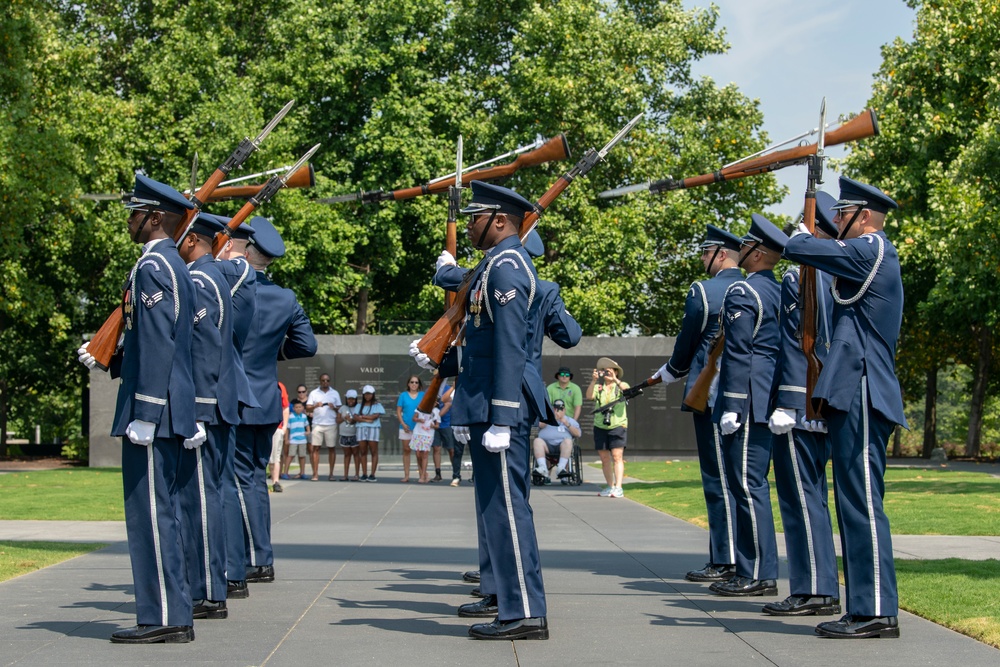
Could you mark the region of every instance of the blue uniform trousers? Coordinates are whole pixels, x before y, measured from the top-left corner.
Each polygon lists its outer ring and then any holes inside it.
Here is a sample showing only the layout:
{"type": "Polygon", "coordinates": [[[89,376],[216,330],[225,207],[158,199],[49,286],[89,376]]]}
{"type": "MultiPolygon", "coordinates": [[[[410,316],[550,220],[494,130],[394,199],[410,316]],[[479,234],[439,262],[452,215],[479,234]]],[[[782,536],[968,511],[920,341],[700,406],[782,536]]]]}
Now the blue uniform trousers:
{"type": "Polygon", "coordinates": [[[136,445],[127,438],[122,439],[122,469],[126,526],[136,602],[137,624],[187,626],[193,625],[192,606],[185,565],[180,524],[179,488],[188,483],[182,475],[181,459],[192,454],[183,449],[181,436],[157,438],[148,446],[136,445]]]}
{"type": "Polygon", "coordinates": [[[243,492],[236,475],[235,466],[236,426],[229,426],[221,463],[223,467],[221,481],[222,488],[223,510],[225,520],[226,562],[226,575],[228,580],[239,581],[244,580],[247,566],[247,558],[244,538],[245,530],[243,492]]]}
{"type": "Polygon", "coordinates": [[[776,579],[778,572],[776,538],[767,477],[770,464],[772,434],[766,425],[751,423],[742,425],[735,433],[723,437],[723,448],[726,454],[726,472],[728,483],[736,502],[736,575],[757,579],[776,579]]]}
{"type": "Polygon", "coordinates": [[[884,477],[887,443],[895,425],[871,409],[867,388],[867,379],[863,377],[856,396],[848,412],[827,408],[826,412],[833,463],[834,495],[840,532],[847,595],[846,612],[858,616],[895,616],[898,612],[898,597],[889,523],[883,509],[884,477]]]}
{"type": "Polygon", "coordinates": [[[239,425],[236,429],[236,446],[234,458],[234,466],[242,497],[244,517],[246,560],[250,566],[273,565],[273,554],[270,536],[270,504],[268,494],[266,469],[272,449],[272,438],[278,424],[267,425],[239,425]]]}
{"type": "Polygon", "coordinates": [[[193,452],[194,456],[185,456],[181,465],[183,477],[191,479],[188,484],[181,488],[182,521],[181,526],[187,562],[188,580],[193,600],[223,601],[227,599],[226,570],[226,539],[222,484],[225,457],[231,428],[228,424],[206,425],[207,440],[193,452]]]}
{"type": "Polygon", "coordinates": [[[735,499],[731,491],[724,471],[725,461],[723,454],[721,435],[717,425],[713,423],[711,415],[693,413],[697,446],[709,527],[709,541],[710,563],[717,565],[735,565],[735,499]]]}
{"type": "MultiPolygon", "coordinates": [[[[529,446],[530,421],[511,427],[511,447],[502,453],[490,453],[480,444],[489,424],[477,424],[470,427],[470,451],[475,471],[475,491],[477,498],[477,511],[482,518],[480,528],[484,532],[488,559],[487,565],[491,567],[498,601],[498,618],[502,621],[531,617],[546,616],[547,612],[532,510],[527,502],[530,485],[529,446]]],[[[481,570],[481,584],[486,580],[486,573],[481,570]]]]}
{"type": "Polygon", "coordinates": [[[795,429],[786,434],[773,436],[773,461],[777,494],[784,530],[789,569],[790,595],[814,595],[840,597],[836,558],[828,502],[828,488],[826,476],[826,466],[830,456],[830,445],[826,435],[795,429]]]}
{"type": "Polygon", "coordinates": [[[497,589],[492,566],[490,560],[486,537],[486,530],[482,511],[481,511],[478,494],[475,494],[476,498],[476,510],[480,584],[480,590],[483,595],[496,595],[497,589]]]}

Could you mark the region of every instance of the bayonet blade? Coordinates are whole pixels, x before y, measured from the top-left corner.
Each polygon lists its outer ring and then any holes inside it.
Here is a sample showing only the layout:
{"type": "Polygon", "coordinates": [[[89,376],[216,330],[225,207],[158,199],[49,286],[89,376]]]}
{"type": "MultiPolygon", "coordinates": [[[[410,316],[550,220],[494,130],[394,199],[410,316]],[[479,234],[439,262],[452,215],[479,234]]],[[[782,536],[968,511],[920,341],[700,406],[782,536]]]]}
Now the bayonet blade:
{"type": "Polygon", "coordinates": [[[463,138],[461,134],[458,136],[456,168],[455,177],[455,187],[461,190],[462,186],[463,160],[463,138]]]}
{"type": "Polygon", "coordinates": [[[616,198],[637,192],[646,191],[650,190],[651,181],[646,181],[648,182],[618,187],[620,188],[610,189],[597,194],[599,198],[606,199],[616,198]]]}
{"type": "Polygon", "coordinates": [[[283,185],[287,182],[290,177],[308,162],[308,161],[322,145],[319,143],[315,145],[308,151],[291,167],[286,172],[280,179],[283,185]]]}
{"type": "Polygon", "coordinates": [[[331,204],[358,201],[362,200],[362,193],[352,193],[350,194],[340,195],[327,198],[322,198],[315,200],[320,203],[331,204]]]}
{"type": "Polygon", "coordinates": [[[819,133],[817,143],[817,156],[823,156],[825,147],[826,120],[826,99],[824,95],[821,104],[819,128],[819,133]]]}
{"type": "Polygon", "coordinates": [[[274,128],[285,116],[294,104],[295,100],[293,99],[288,102],[272,119],[252,142],[255,147],[259,148],[260,143],[269,135],[274,128]]]}
{"type": "Polygon", "coordinates": [[[597,153],[602,160],[611,149],[621,141],[638,123],[644,116],[644,112],[641,112],[631,120],[597,153]]]}

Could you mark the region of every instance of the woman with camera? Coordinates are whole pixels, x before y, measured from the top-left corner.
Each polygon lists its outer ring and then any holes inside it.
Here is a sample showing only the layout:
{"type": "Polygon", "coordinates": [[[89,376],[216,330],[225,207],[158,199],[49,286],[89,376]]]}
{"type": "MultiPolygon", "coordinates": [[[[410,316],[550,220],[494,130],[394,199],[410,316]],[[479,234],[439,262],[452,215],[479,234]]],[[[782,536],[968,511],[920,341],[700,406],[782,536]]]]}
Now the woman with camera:
{"type": "MultiPolygon", "coordinates": [[[[604,476],[608,485],[598,494],[602,497],[623,498],[622,481],[624,473],[623,451],[626,445],[627,428],[628,424],[625,401],[620,401],[595,416],[594,429],[595,447],[601,460],[604,476]]],[[[596,407],[607,405],[621,397],[623,391],[630,386],[621,381],[622,369],[618,364],[609,358],[603,357],[598,360],[586,393],[586,399],[595,401],[596,407]]]]}

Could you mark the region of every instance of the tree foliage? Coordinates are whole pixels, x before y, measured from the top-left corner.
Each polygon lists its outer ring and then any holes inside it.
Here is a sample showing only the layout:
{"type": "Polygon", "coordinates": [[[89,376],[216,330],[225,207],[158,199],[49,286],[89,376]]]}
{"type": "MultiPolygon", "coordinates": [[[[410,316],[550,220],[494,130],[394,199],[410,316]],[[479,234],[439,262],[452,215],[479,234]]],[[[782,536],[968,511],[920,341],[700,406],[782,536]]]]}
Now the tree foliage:
{"type": "MultiPolygon", "coordinates": [[[[356,0],[206,0],[196,3],[150,0],[65,3],[52,0],[15,0],[3,21],[0,79],[0,178],[3,231],[0,335],[9,354],[3,361],[4,398],[21,429],[34,418],[31,392],[60,399],[76,393],[81,376],[72,353],[84,332],[96,330],[119,299],[121,283],[138,252],[125,233],[124,216],[116,205],[77,200],[81,192],[113,192],[130,186],[134,168],[178,187],[186,187],[196,151],[203,180],[243,136],[254,134],[289,98],[298,103],[245,167],[254,171],[289,164],[311,144],[324,144],[315,158],[316,189],[282,192],[263,211],[283,233],[288,252],[272,269],[277,281],[294,289],[319,333],[352,333],[361,292],[367,293],[369,333],[384,321],[437,319],[442,296],[429,286],[434,258],[444,243],[446,202],[434,196],[372,206],[319,204],[315,198],[354,191],[414,186],[453,169],[456,136],[464,135],[466,163],[565,132],[575,157],[517,173],[505,184],[536,200],[588,147],[600,148],[631,116],[645,111],[645,121],[602,163],[564,193],[543,217],[539,229],[547,246],[539,274],[562,284],[564,299],[587,333],[674,333],[680,321],[683,293],[701,271],[694,246],[707,222],[744,230],[752,212],[777,201],[781,193],[770,176],[660,196],[638,195],[615,201],[597,200],[596,191],[630,182],[705,173],[763,146],[761,111],[735,87],[691,77],[692,62],[727,49],[714,9],[684,9],[681,0],[516,0],[509,2],[414,0],[378,4],[356,0]]],[[[469,265],[477,258],[463,237],[459,255],[469,265]]],[[[239,202],[212,205],[212,212],[232,213],[239,202]]]]}

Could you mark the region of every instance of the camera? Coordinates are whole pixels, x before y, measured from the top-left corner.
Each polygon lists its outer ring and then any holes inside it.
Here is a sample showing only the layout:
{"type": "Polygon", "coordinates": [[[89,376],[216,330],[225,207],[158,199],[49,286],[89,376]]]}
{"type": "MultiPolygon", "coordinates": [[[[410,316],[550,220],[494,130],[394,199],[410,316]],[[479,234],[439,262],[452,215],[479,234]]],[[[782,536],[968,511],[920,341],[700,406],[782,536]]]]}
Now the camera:
{"type": "Polygon", "coordinates": [[[612,415],[610,410],[603,411],[603,426],[611,426],[612,415]]]}
{"type": "Polygon", "coordinates": [[[599,378],[603,378],[607,375],[607,371],[605,370],[598,370],[598,376],[599,378]]]}

